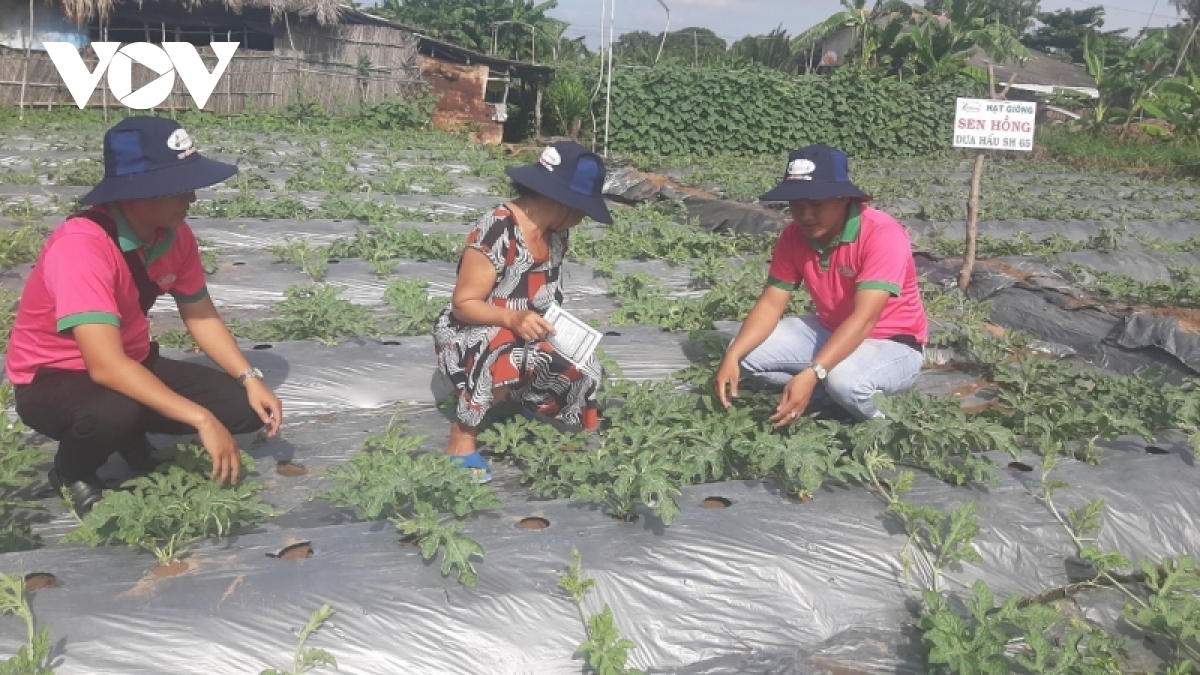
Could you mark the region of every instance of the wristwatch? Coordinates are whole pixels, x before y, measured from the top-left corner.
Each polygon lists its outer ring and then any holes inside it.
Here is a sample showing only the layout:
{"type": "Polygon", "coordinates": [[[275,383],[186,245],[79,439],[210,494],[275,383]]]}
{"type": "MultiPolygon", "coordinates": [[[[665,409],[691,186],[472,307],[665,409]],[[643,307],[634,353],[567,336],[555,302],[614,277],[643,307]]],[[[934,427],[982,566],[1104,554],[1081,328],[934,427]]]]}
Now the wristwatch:
{"type": "Polygon", "coordinates": [[[827,376],[827,372],[825,368],[819,364],[814,362],[810,366],[816,375],[818,381],[824,381],[827,376]]]}
{"type": "Polygon", "coordinates": [[[249,379],[257,379],[262,380],[264,376],[261,370],[255,367],[253,367],[241,375],[237,380],[240,385],[245,386],[249,379]]]}

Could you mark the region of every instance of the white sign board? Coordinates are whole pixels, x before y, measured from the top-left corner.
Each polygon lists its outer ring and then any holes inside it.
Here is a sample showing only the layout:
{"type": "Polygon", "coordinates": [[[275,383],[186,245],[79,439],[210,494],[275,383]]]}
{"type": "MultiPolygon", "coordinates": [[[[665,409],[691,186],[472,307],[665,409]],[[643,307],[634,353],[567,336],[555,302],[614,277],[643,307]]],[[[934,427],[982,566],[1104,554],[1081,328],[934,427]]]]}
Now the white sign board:
{"type": "Polygon", "coordinates": [[[1036,112],[1036,103],[1028,102],[957,98],[953,136],[953,146],[964,148],[1031,151],[1033,147],[1036,112]]]}

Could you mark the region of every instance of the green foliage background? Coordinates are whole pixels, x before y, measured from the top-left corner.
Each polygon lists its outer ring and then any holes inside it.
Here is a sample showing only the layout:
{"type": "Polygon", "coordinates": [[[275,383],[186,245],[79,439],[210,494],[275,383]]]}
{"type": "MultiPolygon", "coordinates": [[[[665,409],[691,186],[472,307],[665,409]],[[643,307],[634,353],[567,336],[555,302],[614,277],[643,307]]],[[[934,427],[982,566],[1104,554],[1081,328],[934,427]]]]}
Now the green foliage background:
{"type": "Polygon", "coordinates": [[[983,95],[979,85],[969,80],[907,82],[862,71],[844,70],[831,75],[793,77],[763,67],[743,70],[698,69],[668,66],[647,70],[620,70],[614,73],[611,152],[622,154],[653,155],[775,154],[813,143],[826,143],[852,154],[882,157],[923,155],[948,149],[956,96],[974,97],[983,95]]]}

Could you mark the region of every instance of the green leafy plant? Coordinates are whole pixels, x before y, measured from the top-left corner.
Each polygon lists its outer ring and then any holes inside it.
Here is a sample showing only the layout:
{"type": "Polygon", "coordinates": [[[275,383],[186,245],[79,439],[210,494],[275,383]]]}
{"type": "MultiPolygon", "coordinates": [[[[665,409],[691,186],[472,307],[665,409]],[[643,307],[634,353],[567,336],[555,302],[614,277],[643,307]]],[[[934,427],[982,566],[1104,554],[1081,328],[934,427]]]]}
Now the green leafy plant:
{"type": "Polygon", "coordinates": [[[387,324],[392,332],[397,335],[416,335],[427,334],[431,331],[435,321],[446,306],[446,300],[431,298],[428,293],[428,283],[420,280],[400,279],[391,283],[384,294],[384,300],[394,312],[387,324]]]}
{"type": "Polygon", "coordinates": [[[606,603],[601,613],[590,617],[585,615],[583,605],[586,594],[595,584],[594,579],[585,579],[582,575],[582,557],[577,549],[572,549],[573,561],[558,586],[569,593],[586,628],[588,639],[580,645],[579,651],[587,657],[590,670],[598,675],[641,675],[642,671],[627,667],[629,652],[637,647],[633,642],[620,636],[611,607],[606,603]]]}
{"type": "Polygon", "coordinates": [[[1077,620],[1068,620],[1053,609],[1042,605],[1026,603],[1024,598],[1012,596],[998,608],[992,592],[984,582],[978,580],[972,587],[973,597],[966,602],[967,616],[963,616],[954,610],[943,596],[933,591],[924,592],[924,608],[918,623],[924,641],[930,648],[926,659],[932,673],[968,673],[1004,675],[1015,672],[1076,674],[1083,675],[1115,675],[1121,672],[1119,660],[1114,656],[1122,647],[1122,640],[1077,620]],[[1015,654],[1010,654],[1010,648],[1015,642],[1018,646],[1015,654]]]}
{"type": "MultiPolygon", "coordinates": [[[[33,533],[26,523],[18,521],[15,516],[19,509],[40,508],[36,505],[13,499],[13,493],[29,485],[38,467],[47,457],[44,453],[29,444],[26,439],[29,429],[17,419],[10,419],[0,426],[0,552],[20,551],[38,548],[42,543],[41,537],[33,533]]],[[[14,392],[11,383],[5,383],[0,388],[0,411],[7,415],[14,404],[14,392]]]]}
{"type": "Polygon", "coordinates": [[[19,228],[0,230],[0,267],[9,268],[21,264],[37,261],[48,234],[49,229],[40,223],[30,223],[19,228]]]}
{"type": "Polygon", "coordinates": [[[343,289],[333,285],[314,284],[289,287],[285,292],[285,300],[277,306],[277,317],[268,321],[254,324],[242,324],[231,326],[236,335],[258,340],[315,340],[325,345],[334,345],[345,338],[375,335],[379,328],[369,309],[339,297],[343,289]]]}
{"type": "Polygon", "coordinates": [[[324,279],[328,265],[328,255],[326,250],[313,247],[307,239],[296,240],[288,237],[284,244],[276,245],[270,247],[271,252],[278,256],[280,261],[291,264],[298,265],[303,273],[310,277],[314,281],[320,281],[324,279]]]}
{"type": "MultiPolygon", "coordinates": [[[[97,546],[118,542],[153,553],[161,565],[170,565],[187,555],[189,547],[202,540],[230,536],[245,526],[262,522],[275,515],[275,510],[258,495],[265,487],[260,483],[242,479],[237,485],[222,485],[210,478],[211,459],[202,447],[179,445],[170,465],[161,471],[126,482],[123,489],[108,492],[81,520],[80,526],[63,538],[63,542],[97,546]]],[[[254,460],[242,452],[243,472],[248,474],[256,472],[254,460]]]]}
{"type": "Polygon", "coordinates": [[[53,646],[48,626],[37,631],[34,617],[25,595],[25,579],[18,575],[0,574],[0,613],[14,615],[22,619],[26,625],[27,641],[15,655],[0,663],[0,675],[53,675],[49,662],[53,646]]]}
{"type": "Polygon", "coordinates": [[[259,675],[301,675],[327,666],[337,670],[337,661],[328,651],[314,648],[305,649],[308,639],[312,636],[336,613],[331,605],[325,604],[314,612],[307,623],[300,631],[298,643],[291,670],[265,669],[259,675]]]}
{"type": "Polygon", "coordinates": [[[462,519],[472,513],[499,507],[499,500],[490,488],[478,484],[470,472],[464,470],[444,454],[421,454],[417,452],[425,440],[425,436],[413,436],[393,418],[384,434],[367,438],[364,452],[357,455],[346,465],[335,469],[329,475],[335,486],[317,496],[338,506],[353,509],[356,517],[369,520],[389,519],[411,541],[418,545],[424,558],[431,561],[440,551],[443,556],[442,575],[456,574],[459,582],[466,586],[474,586],[479,578],[472,559],[482,557],[484,552],[478,543],[463,535],[462,519]]]}

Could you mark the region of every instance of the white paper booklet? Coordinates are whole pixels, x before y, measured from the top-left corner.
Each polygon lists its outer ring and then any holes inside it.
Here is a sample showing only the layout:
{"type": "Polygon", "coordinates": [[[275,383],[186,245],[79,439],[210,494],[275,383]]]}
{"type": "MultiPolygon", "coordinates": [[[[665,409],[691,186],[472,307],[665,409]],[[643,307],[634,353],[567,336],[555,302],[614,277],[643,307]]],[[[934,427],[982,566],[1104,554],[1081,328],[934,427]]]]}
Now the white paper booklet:
{"type": "Polygon", "coordinates": [[[547,340],[556,351],[577,365],[584,363],[590,358],[602,338],[602,334],[578,318],[562,309],[558,304],[552,304],[543,317],[554,327],[555,333],[547,340]]]}

